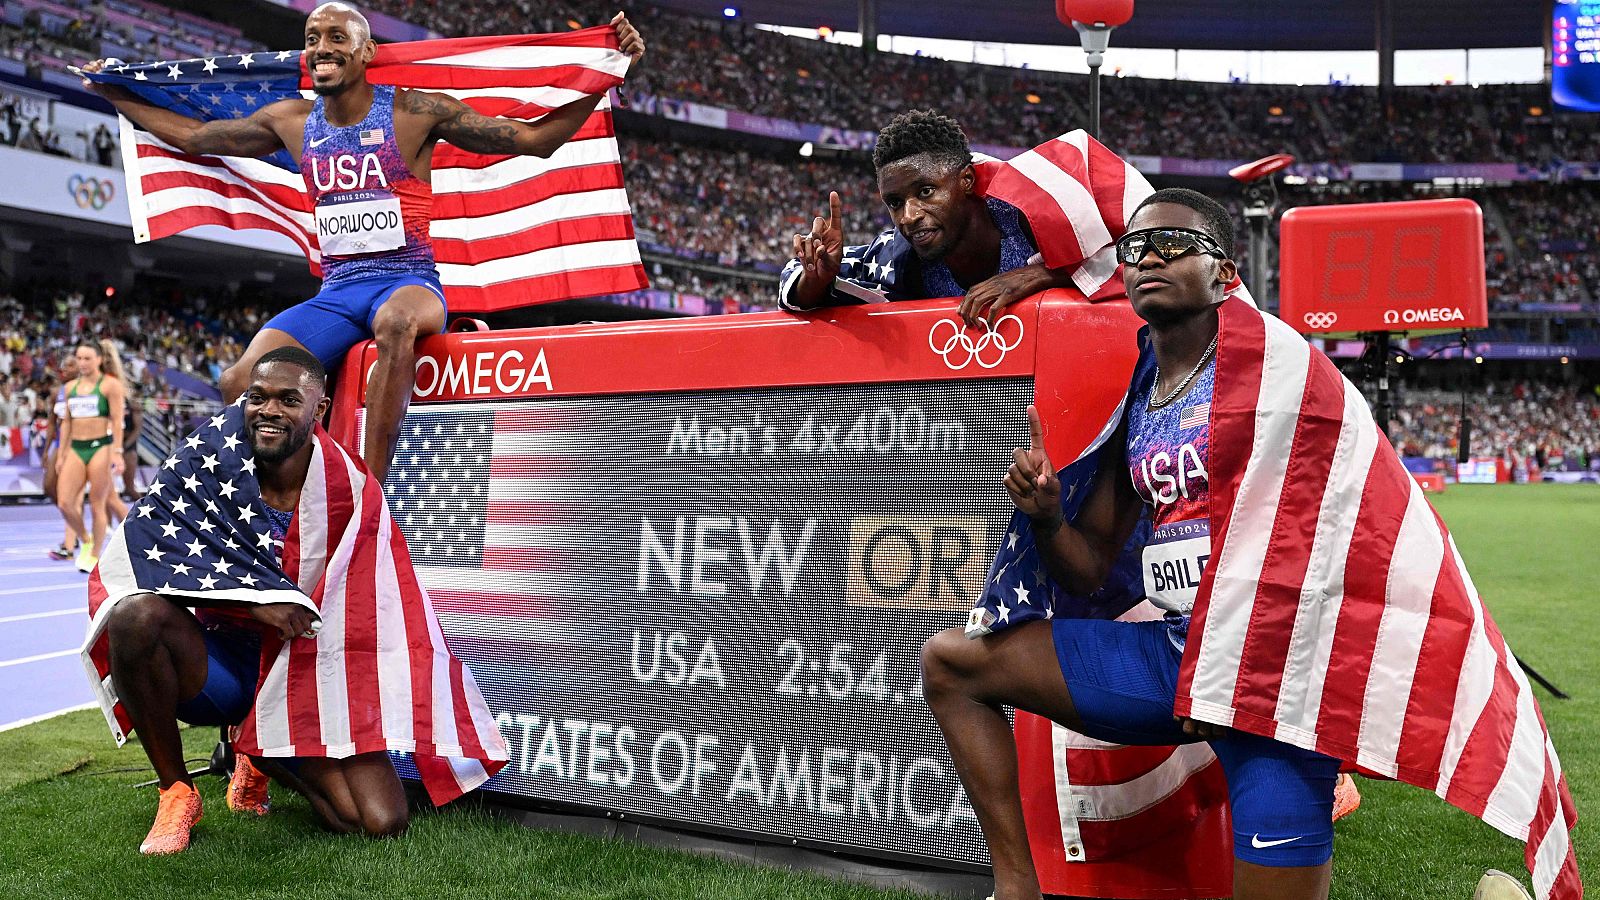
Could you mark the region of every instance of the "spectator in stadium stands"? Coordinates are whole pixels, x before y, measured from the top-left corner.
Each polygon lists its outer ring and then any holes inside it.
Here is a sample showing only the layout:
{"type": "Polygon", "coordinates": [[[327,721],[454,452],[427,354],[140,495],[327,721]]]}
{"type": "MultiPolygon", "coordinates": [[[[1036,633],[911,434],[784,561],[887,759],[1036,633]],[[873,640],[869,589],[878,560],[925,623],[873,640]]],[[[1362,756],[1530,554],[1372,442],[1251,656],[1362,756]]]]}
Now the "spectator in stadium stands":
{"type": "Polygon", "coordinates": [[[1046,288],[1072,285],[1067,273],[1047,268],[1039,256],[1037,243],[1022,213],[1010,204],[977,193],[977,175],[966,136],[957,121],[930,111],[914,110],[893,118],[880,134],[872,156],[881,198],[895,226],[881,233],[870,246],[844,246],[841,201],[836,191],[829,194],[829,216],[816,218],[809,233],[793,236],[794,257],[779,277],[778,299],[781,306],[791,311],[888,300],[962,296],[961,313],[970,325],[1046,288]]]}
{"type": "Polygon", "coordinates": [[[79,542],[76,566],[82,572],[93,570],[107,534],[114,479],[121,476],[124,464],[122,451],[125,392],[122,368],[117,348],[108,340],[83,342],[76,350],[77,377],[66,386],[66,414],[62,420],[58,464],[57,502],[79,542]],[[87,482],[92,520],[92,535],[85,532],[82,516],[82,494],[87,482]]]}
{"type": "Polygon", "coordinates": [[[13,146],[17,145],[22,126],[22,118],[20,110],[20,102],[16,98],[8,97],[5,101],[3,108],[5,135],[4,139],[6,144],[13,146]]]}
{"type": "Polygon", "coordinates": [[[95,161],[102,166],[110,167],[115,165],[114,155],[117,148],[116,142],[113,138],[110,129],[103,123],[96,127],[92,140],[92,149],[95,155],[95,161]]]}
{"type": "Polygon", "coordinates": [[[39,121],[37,117],[30,120],[27,130],[23,133],[16,145],[19,149],[43,152],[46,148],[46,136],[39,128],[39,121]]]}

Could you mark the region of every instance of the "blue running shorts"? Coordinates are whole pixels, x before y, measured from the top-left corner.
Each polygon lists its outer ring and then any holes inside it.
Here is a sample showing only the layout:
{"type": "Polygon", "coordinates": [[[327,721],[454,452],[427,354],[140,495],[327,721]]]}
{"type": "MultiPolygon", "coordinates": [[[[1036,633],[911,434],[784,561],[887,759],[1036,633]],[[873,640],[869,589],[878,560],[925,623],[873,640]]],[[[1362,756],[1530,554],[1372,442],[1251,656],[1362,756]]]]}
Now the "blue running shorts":
{"type": "MultiPolygon", "coordinates": [[[[1165,621],[1131,622],[1056,619],[1052,624],[1053,638],[1064,678],[1087,737],[1129,745],[1168,745],[1194,742],[1194,737],[1184,735],[1173,713],[1181,653],[1170,637],[1174,625],[1165,621]]],[[[1317,866],[1331,859],[1333,791],[1339,768],[1339,760],[1260,736],[1230,730],[1228,737],[1209,742],[1224,770],[1229,792],[1235,857],[1248,863],[1276,867],[1317,866]]]]}
{"type": "Polygon", "coordinates": [[[192,725],[233,725],[242,721],[253,703],[260,669],[261,640],[259,635],[243,629],[202,625],[207,655],[207,671],[205,683],[197,695],[177,704],[177,718],[192,725]]]}
{"type": "Polygon", "coordinates": [[[278,314],[262,326],[286,332],[312,353],[330,373],[335,372],[352,346],[372,337],[372,321],[380,307],[400,288],[413,285],[424,287],[439,297],[442,305],[446,302],[439,279],[411,274],[398,274],[348,280],[332,285],[325,284],[317,295],[278,314]]]}

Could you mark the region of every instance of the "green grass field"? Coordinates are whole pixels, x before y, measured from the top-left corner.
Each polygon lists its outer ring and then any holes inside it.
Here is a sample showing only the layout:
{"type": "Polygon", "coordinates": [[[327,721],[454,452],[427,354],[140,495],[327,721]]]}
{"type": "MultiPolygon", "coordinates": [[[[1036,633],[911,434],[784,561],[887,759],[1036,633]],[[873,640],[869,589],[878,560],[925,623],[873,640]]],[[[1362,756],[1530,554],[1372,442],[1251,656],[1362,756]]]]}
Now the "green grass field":
{"type": "MultiPolygon", "coordinates": [[[[207,813],[191,851],[173,858],[143,859],[134,851],[154,815],[154,793],[128,787],[147,776],[137,744],[115,751],[98,712],[89,710],[0,734],[0,898],[7,900],[187,896],[241,898],[525,897],[530,898],[884,898],[913,896],[618,842],[525,829],[470,808],[418,813],[406,838],[384,842],[332,837],[317,831],[305,803],[278,790],[274,814],[263,821],[228,814],[216,779],[201,780],[207,813]]],[[[1590,606],[1600,595],[1595,534],[1600,534],[1600,489],[1593,486],[1455,486],[1436,500],[1498,622],[1521,658],[1575,696],[1566,702],[1539,695],[1581,812],[1591,813],[1600,766],[1600,727],[1590,606]]],[[[1364,806],[1337,826],[1333,898],[1402,898],[1466,900],[1485,867],[1523,875],[1521,846],[1424,791],[1398,784],[1361,781],[1364,806]]],[[[1592,870],[1600,846],[1594,822],[1583,822],[1574,833],[1580,866],[1592,870]]],[[[190,756],[204,756],[215,741],[212,729],[185,732],[190,756]]]]}

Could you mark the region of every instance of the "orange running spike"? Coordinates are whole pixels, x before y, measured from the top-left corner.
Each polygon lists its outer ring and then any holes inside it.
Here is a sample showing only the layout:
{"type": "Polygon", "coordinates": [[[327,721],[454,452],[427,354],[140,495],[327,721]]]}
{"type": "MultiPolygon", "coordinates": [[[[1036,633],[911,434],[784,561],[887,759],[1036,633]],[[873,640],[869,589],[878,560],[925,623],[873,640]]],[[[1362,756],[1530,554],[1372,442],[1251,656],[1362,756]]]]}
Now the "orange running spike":
{"type": "Polygon", "coordinates": [[[201,796],[188,783],[178,782],[161,791],[156,819],[140,848],[141,853],[147,855],[166,855],[181,852],[189,846],[192,827],[202,818],[201,796]]]}
{"type": "Polygon", "coordinates": [[[1361,798],[1359,791],[1350,774],[1346,773],[1341,773],[1336,781],[1334,793],[1334,804],[1332,814],[1333,821],[1337,821],[1341,818],[1353,812],[1360,806],[1361,798]]]}
{"type": "Polygon", "coordinates": [[[237,813],[251,813],[258,816],[265,816],[270,811],[269,777],[254,766],[248,755],[240,753],[236,756],[234,769],[225,796],[226,803],[229,809],[237,813]]]}

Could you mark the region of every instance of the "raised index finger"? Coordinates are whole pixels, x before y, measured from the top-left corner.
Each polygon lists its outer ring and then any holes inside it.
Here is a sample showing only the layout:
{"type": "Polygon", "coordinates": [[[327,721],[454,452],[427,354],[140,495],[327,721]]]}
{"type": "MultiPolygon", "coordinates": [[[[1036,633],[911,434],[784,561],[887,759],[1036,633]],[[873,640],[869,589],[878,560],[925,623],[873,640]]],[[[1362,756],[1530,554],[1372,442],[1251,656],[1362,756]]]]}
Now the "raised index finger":
{"type": "Polygon", "coordinates": [[[837,191],[830,191],[829,198],[829,222],[834,226],[842,229],[842,213],[840,196],[837,191]]]}
{"type": "Polygon", "coordinates": [[[1044,438],[1042,428],[1042,422],[1035,405],[1030,404],[1027,408],[1030,430],[1030,449],[1043,450],[1044,438]]]}

